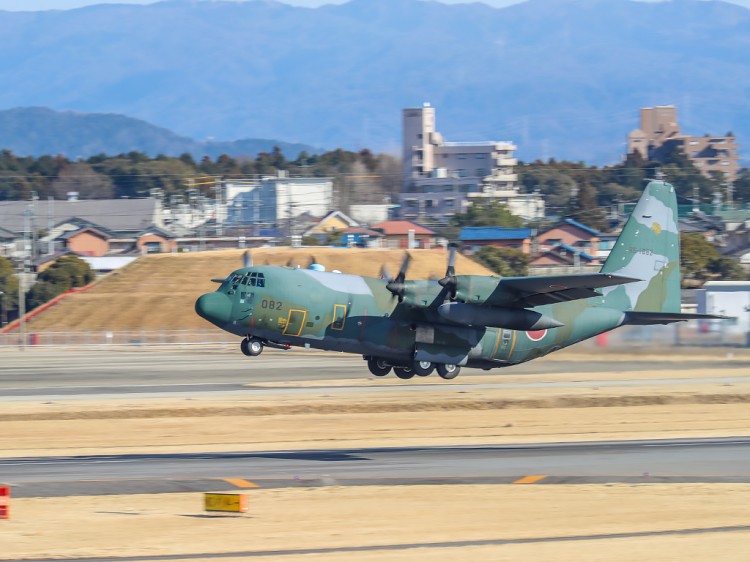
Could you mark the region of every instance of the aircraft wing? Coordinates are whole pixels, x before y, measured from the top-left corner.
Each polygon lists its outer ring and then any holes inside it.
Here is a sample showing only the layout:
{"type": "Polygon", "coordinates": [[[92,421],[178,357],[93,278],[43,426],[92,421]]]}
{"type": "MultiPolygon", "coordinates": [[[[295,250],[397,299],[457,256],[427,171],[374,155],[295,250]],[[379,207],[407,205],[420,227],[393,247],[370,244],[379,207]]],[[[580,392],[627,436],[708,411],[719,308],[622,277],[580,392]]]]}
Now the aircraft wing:
{"type": "Polygon", "coordinates": [[[736,319],[736,317],[717,315],[694,313],[645,312],[639,311],[627,311],[625,314],[625,320],[624,324],[631,325],[646,325],[667,324],[695,319],[702,320],[725,320],[736,319]]]}
{"type": "MultiPolygon", "coordinates": [[[[601,273],[592,274],[541,276],[505,278],[501,280],[495,293],[500,292],[499,298],[506,301],[510,306],[526,308],[599,296],[602,296],[596,289],[640,281],[640,279],[601,273]]],[[[488,301],[484,304],[493,304],[488,301]]]]}

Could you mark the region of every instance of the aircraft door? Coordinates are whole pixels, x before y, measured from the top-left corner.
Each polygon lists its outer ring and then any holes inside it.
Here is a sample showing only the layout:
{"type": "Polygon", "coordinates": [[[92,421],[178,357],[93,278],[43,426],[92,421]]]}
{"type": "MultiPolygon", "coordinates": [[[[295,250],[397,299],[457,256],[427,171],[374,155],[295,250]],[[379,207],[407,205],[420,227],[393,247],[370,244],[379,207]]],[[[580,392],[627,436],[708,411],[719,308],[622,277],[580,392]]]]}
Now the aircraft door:
{"type": "Polygon", "coordinates": [[[514,334],[514,330],[504,329],[499,329],[500,333],[498,335],[499,340],[495,355],[495,359],[505,359],[509,358],[513,348],[514,334]]]}
{"type": "Polygon", "coordinates": [[[331,328],[334,330],[343,330],[345,325],[347,310],[347,306],[342,304],[334,304],[333,323],[332,321],[331,328]]]}
{"type": "Polygon", "coordinates": [[[284,335],[299,336],[303,328],[306,317],[307,311],[303,310],[291,309],[288,316],[286,326],[283,332],[284,335]]]}

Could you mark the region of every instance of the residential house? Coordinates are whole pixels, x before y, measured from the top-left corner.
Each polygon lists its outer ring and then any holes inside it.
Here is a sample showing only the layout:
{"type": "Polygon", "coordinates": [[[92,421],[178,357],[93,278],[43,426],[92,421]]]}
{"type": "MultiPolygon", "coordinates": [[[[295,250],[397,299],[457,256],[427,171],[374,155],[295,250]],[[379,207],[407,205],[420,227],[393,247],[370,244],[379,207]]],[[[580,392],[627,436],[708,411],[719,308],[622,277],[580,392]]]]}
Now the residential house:
{"type": "Polygon", "coordinates": [[[383,236],[382,245],[386,248],[417,248],[428,249],[437,245],[438,235],[435,231],[413,222],[405,220],[394,220],[392,221],[385,221],[372,225],[371,229],[382,232],[383,236]]]}
{"type": "Polygon", "coordinates": [[[571,247],[578,251],[586,253],[596,259],[599,248],[599,242],[601,234],[596,230],[589,227],[573,219],[565,218],[562,222],[549,229],[538,234],[536,241],[536,249],[538,253],[543,253],[559,245],[571,247]]]}
{"type": "Polygon", "coordinates": [[[314,237],[325,243],[331,235],[343,232],[348,229],[354,227],[358,227],[359,223],[341,211],[331,211],[322,218],[319,219],[302,233],[302,237],[314,237]]]}
{"type": "Polygon", "coordinates": [[[599,264],[599,260],[594,256],[578,248],[572,247],[566,244],[559,244],[541,252],[531,259],[529,266],[565,266],[590,265],[595,265],[599,264]]]}
{"type": "Polygon", "coordinates": [[[383,233],[379,231],[364,227],[354,227],[345,229],[341,233],[341,237],[337,243],[349,247],[354,246],[358,247],[377,248],[383,247],[382,245],[383,233]]]}
{"type": "Polygon", "coordinates": [[[508,247],[521,250],[524,254],[529,254],[531,250],[531,228],[480,227],[463,227],[459,235],[459,240],[462,244],[464,249],[474,253],[485,246],[502,247],[508,247]]]}
{"type": "Polygon", "coordinates": [[[25,253],[22,242],[25,232],[35,232],[41,229],[48,229],[47,234],[38,240],[34,249],[34,255],[38,256],[49,248],[49,243],[70,230],[78,230],[85,226],[90,226],[113,236],[132,237],[152,225],[161,227],[163,219],[160,200],[155,198],[115,199],[48,201],[5,201],[0,204],[0,222],[3,230],[11,233],[15,238],[14,247],[7,252],[16,259],[25,253]]]}
{"type": "Polygon", "coordinates": [[[177,247],[177,241],[176,237],[167,231],[156,227],[151,227],[138,234],[135,239],[135,248],[142,254],[167,253],[176,251],[177,247]]]}
{"type": "Polygon", "coordinates": [[[104,229],[93,226],[84,226],[76,230],[68,230],[54,240],[62,243],[65,251],[72,252],[78,255],[96,257],[104,256],[110,252],[110,241],[113,237],[111,233],[105,231],[104,229]]]}

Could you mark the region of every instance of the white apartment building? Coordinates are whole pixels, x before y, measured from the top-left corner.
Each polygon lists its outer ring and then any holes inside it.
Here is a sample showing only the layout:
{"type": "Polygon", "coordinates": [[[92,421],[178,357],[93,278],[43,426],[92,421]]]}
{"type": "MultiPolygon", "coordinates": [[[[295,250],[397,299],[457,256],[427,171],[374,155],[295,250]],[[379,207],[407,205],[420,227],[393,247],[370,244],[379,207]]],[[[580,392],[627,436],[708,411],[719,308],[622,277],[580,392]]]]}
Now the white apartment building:
{"type": "Polygon", "coordinates": [[[407,108],[403,110],[403,174],[400,215],[405,218],[423,219],[427,217],[439,220],[461,212],[476,199],[487,199],[501,202],[509,206],[511,212],[527,219],[535,219],[544,217],[544,200],[537,194],[523,194],[518,191],[518,179],[515,169],[518,160],[513,156],[517,146],[510,141],[446,142],[436,130],[435,108],[426,103],[422,108],[407,108]]]}
{"type": "Polygon", "coordinates": [[[301,177],[288,177],[284,171],[279,171],[276,176],[265,176],[258,182],[245,182],[240,187],[240,182],[233,182],[232,197],[227,196],[227,223],[233,225],[249,225],[267,228],[276,228],[284,230],[294,230],[295,218],[307,213],[312,216],[321,217],[333,209],[333,178],[301,177]]]}

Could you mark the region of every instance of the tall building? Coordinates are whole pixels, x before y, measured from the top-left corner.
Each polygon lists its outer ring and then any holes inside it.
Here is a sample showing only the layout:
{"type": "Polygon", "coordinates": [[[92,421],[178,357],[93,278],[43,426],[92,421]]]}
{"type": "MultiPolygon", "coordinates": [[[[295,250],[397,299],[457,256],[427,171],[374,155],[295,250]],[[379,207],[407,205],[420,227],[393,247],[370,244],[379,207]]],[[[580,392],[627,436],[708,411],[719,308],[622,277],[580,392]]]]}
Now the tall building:
{"type": "Polygon", "coordinates": [[[402,172],[401,217],[421,219],[430,218],[439,220],[461,212],[475,199],[490,199],[506,203],[513,213],[529,219],[544,217],[544,202],[538,194],[527,195],[519,193],[515,168],[518,160],[513,156],[517,146],[509,141],[446,142],[436,129],[435,108],[426,103],[420,108],[407,108],[403,110],[403,167],[402,172]]]}
{"type": "Polygon", "coordinates": [[[704,175],[710,176],[712,172],[722,172],[728,180],[733,181],[736,177],[739,170],[738,146],[734,135],[730,133],[724,136],[706,135],[699,137],[682,134],[677,120],[677,110],[675,106],[658,106],[640,109],[640,128],[629,132],[627,154],[638,152],[644,159],[660,161],[667,152],[676,148],[682,151],[704,175]]]}

